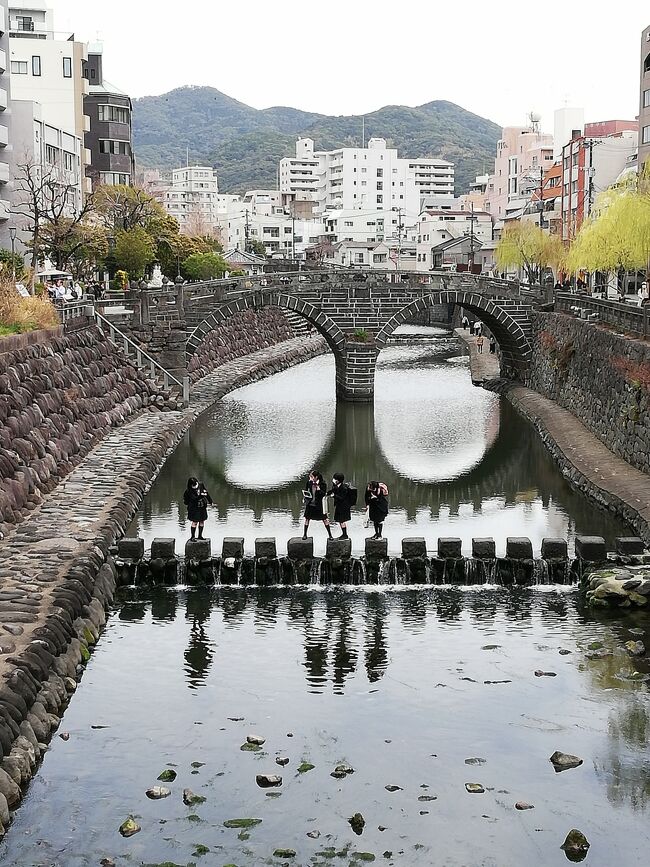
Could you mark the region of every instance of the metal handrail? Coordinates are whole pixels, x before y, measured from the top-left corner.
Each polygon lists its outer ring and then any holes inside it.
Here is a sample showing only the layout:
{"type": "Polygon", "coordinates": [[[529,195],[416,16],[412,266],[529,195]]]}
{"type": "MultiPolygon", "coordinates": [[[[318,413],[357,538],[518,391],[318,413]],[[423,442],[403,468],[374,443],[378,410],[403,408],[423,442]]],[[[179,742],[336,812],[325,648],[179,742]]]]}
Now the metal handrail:
{"type": "Polygon", "coordinates": [[[156,370],[162,375],[164,388],[169,388],[171,382],[179,387],[182,393],[183,401],[186,406],[189,402],[189,376],[184,376],[182,381],[165,369],[162,365],[122,332],[109,320],[92,307],[93,314],[99,330],[104,333],[104,326],[108,326],[109,337],[118,347],[120,343],[128,358],[130,350],[135,351],[137,367],[143,369],[148,365],[150,378],[154,378],[156,370]]]}

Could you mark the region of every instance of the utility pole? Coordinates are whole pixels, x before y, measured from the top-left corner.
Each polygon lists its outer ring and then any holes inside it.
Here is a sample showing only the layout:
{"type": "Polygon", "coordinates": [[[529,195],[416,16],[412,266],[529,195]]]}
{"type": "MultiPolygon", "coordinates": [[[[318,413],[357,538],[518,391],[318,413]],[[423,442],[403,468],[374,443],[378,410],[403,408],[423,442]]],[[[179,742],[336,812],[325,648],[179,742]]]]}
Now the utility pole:
{"type": "Polygon", "coordinates": [[[474,223],[476,219],[474,213],[474,206],[471,202],[470,219],[470,271],[473,272],[474,264],[474,223]]]}
{"type": "Polygon", "coordinates": [[[543,167],[540,166],[540,173],[539,196],[539,228],[543,230],[543,221],[544,203],[543,199],[544,177],[544,172],[543,167]]]}
{"type": "Polygon", "coordinates": [[[594,190],[593,177],[594,172],[593,167],[593,140],[589,139],[589,156],[588,179],[588,194],[587,199],[588,203],[587,210],[587,216],[589,217],[591,213],[593,204],[593,194],[594,190]]]}
{"type": "Polygon", "coordinates": [[[292,259],[295,263],[296,260],[295,243],[295,215],[292,215],[292,259]]]}
{"type": "Polygon", "coordinates": [[[249,218],[249,212],[246,208],[245,215],[245,252],[250,252],[249,247],[249,233],[250,229],[249,218]]]}
{"type": "Polygon", "coordinates": [[[402,236],[403,225],[402,220],[402,212],[403,208],[400,207],[396,209],[398,213],[398,224],[397,228],[398,234],[398,248],[397,267],[397,271],[399,271],[401,266],[401,258],[402,236]]]}

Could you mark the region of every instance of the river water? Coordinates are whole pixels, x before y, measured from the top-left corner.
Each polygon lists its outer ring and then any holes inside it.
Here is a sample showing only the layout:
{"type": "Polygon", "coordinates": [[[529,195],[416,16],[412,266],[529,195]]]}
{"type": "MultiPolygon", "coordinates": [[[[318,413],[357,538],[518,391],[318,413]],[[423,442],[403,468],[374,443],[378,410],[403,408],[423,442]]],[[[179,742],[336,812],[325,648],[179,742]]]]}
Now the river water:
{"type": "Polygon", "coordinates": [[[385,865],[444,865],[448,867],[542,867],[567,863],[561,845],[570,828],[579,828],[592,844],[586,862],[594,867],[629,867],[645,862],[650,844],[650,793],[648,659],[631,660],[622,643],[632,638],[650,643],[649,616],[636,613],[617,618],[583,613],[576,590],[449,588],[408,589],[206,588],[184,592],[165,588],[148,597],[124,590],[62,724],[70,740],[56,737],[0,851],[1,864],[13,867],[89,867],[110,856],[119,867],[147,864],[205,865],[360,865],[360,852],[385,865]],[[169,798],[152,802],[144,794],[166,767],[178,772],[169,798]],[[582,766],[556,774],[548,758],[557,750],[580,756],[582,766]],[[229,819],[262,819],[248,833],[223,827],[229,819]],[[131,814],[143,830],[127,840],[117,828],[131,814]],[[260,789],[255,776],[278,773],[283,779],[279,788],[260,789]],[[240,750],[250,734],[266,739],[259,753],[240,750]],[[192,808],[181,802],[184,787],[206,799],[192,808]],[[361,836],[354,834],[347,820],[359,812],[366,822],[361,836]],[[339,762],[355,768],[344,780],[330,776],[339,762]],[[278,848],[295,850],[296,858],[272,857],[278,848]],[[479,783],[486,791],[470,795],[467,783],[479,783]],[[593,659],[593,647],[612,654],[593,659]],[[516,811],[519,800],[535,808],[516,811]],[[535,677],[537,669],[557,676],[535,677]],[[314,768],[299,774],[303,761],[314,768]]]}
{"type": "MultiPolygon", "coordinates": [[[[543,537],[567,537],[571,546],[576,533],[603,536],[611,543],[616,535],[629,534],[624,525],[571,489],[532,428],[505,399],[473,386],[461,342],[441,329],[420,327],[417,331],[435,338],[428,344],[389,347],[379,354],[374,404],[335,403],[334,359],[327,355],[233,392],[193,426],[153,486],[129,532],[145,537],[147,548],[154,537],[176,537],[179,553],[190,531],[181,499],[189,474],[203,479],[214,500],[206,530],[217,556],[224,536],[244,537],[247,553],[253,553],[255,537],[277,537],[279,554],[286,553],[286,540],[302,533],[302,491],[310,468],[319,468],[329,482],[333,473],[340,470],[358,486],[360,506],[349,527],[354,553],[363,554],[365,537],[374,532],[363,529],[363,494],[368,480],[379,479],[389,486],[391,510],[384,529],[391,553],[399,554],[403,537],[422,536],[435,552],[438,537],[453,536],[463,539],[463,553],[470,556],[472,537],[495,537],[499,556],[504,555],[506,536],[528,536],[538,556],[543,537]]],[[[326,533],[322,525],[311,524],[316,554],[325,554],[326,533]]]]}
{"type": "MultiPolygon", "coordinates": [[[[591,842],[587,863],[599,867],[636,865],[646,859],[650,843],[649,660],[630,657],[623,644],[633,638],[650,646],[650,616],[639,612],[589,613],[575,588],[420,587],[123,589],[60,728],[69,738],[55,737],[0,849],[0,863],[9,867],[89,867],[111,858],[118,867],[141,865],[280,865],[357,867],[370,861],[407,867],[545,867],[567,863],[561,845],[570,828],[579,828],[591,842]],[[557,750],[580,756],[583,765],[557,774],[548,758],[557,750]],[[132,814],[142,830],[126,840],[117,829],[132,814]],[[280,774],[282,784],[266,790],[256,783],[258,774],[280,774]],[[167,785],[172,795],[154,802],[144,793],[153,785],[167,785]],[[240,749],[251,734],[265,739],[256,753],[240,749]],[[246,830],[225,827],[231,819],[262,820],[246,830]],[[185,787],[206,800],[191,807],[182,802],[185,787]],[[340,762],[355,769],[341,780],[330,775],[340,762]],[[178,773],[173,783],[156,783],[164,768],[178,773]],[[356,835],[348,820],[360,812],[364,831],[356,835]]],[[[289,537],[299,532],[301,482],[311,465],[350,472],[360,488],[368,478],[380,476],[391,487],[391,512],[387,525],[394,551],[403,535],[424,535],[432,547],[438,535],[485,536],[529,535],[538,550],[541,537],[590,532],[612,537],[625,529],[569,489],[528,426],[500,398],[472,387],[458,345],[443,334],[435,345],[391,348],[382,353],[375,406],[335,406],[332,361],[325,357],[234,393],[193,429],[156,481],[134,526],[148,538],[188,532],[179,503],[187,474],[202,475],[218,504],[211,516],[212,535],[244,535],[249,549],[255,536],[289,537]]],[[[351,528],[358,551],[363,533],[357,516],[351,528]]]]}

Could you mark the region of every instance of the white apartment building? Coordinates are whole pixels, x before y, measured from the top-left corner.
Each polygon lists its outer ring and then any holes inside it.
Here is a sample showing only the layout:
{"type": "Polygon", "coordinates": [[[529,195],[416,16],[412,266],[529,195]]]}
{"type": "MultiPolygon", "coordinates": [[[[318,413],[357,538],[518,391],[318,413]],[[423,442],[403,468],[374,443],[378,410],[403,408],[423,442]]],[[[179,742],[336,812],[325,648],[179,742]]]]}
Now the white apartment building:
{"type": "Polygon", "coordinates": [[[218,223],[218,182],[216,170],[208,166],[189,166],[172,170],[170,182],[151,180],[151,192],[160,200],[169,214],[177,220],[181,231],[193,235],[211,234],[218,223]]]}
{"type": "Polygon", "coordinates": [[[454,197],[454,168],[452,163],[438,159],[400,159],[396,148],[388,148],[384,138],[371,138],[365,148],[342,148],[332,151],[314,151],[314,142],[310,139],[298,139],[296,146],[296,156],[282,159],[279,166],[279,184],[284,204],[292,207],[301,202],[312,202],[315,213],[320,214],[332,208],[373,212],[401,208],[414,220],[419,213],[422,197],[434,195],[454,197]]]}
{"type": "Polygon", "coordinates": [[[433,252],[442,242],[473,236],[476,240],[476,250],[482,245],[492,241],[492,218],[488,212],[473,210],[433,210],[423,212],[417,224],[416,255],[416,271],[429,271],[435,265],[433,252]]]}
{"type": "Polygon", "coordinates": [[[11,246],[8,224],[11,206],[9,198],[11,175],[9,162],[11,118],[10,79],[8,64],[9,45],[8,26],[9,18],[7,0],[0,0],[0,246],[10,250],[11,246]]]}
{"type": "Polygon", "coordinates": [[[355,209],[342,209],[330,208],[324,212],[322,218],[324,222],[325,232],[331,243],[343,242],[376,243],[398,236],[406,237],[409,223],[414,225],[417,221],[417,217],[409,220],[405,210],[380,210],[373,212],[368,212],[355,209]]]}
{"type": "MultiPolygon", "coordinates": [[[[43,0],[9,0],[10,46],[9,55],[12,99],[39,104],[38,121],[82,140],[86,132],[90,131],[90,120],[84,112],[84,96],[90,92],[88,82],[84,76],[83,65],[87,58],[87,45],[75,40],[74,34],[55,32],[52,11],[43,0]]],[[[84,167],[90,164],[90,153],[83,147],[80,158],[84,167]]],[[[89,178],[83,189],[89,192],[91,186],[89,178]]],[[[16,142],[16,149],[23,145],[16,142]]]]}
{"type": "Polygon", "coordinates": [[[227,226],[222,233],[223,242],[228,250],[236,249],[245,250],[247,241],[261,241],[264,245],[267,255],[277,255],[287,258],[304,259],[306,249],[324,240],[325,228],[323,221],[313,219],[305,220],[294,218],[284,213],[260,214],[245,208],[231,213],[227,222],[227,226]]]}

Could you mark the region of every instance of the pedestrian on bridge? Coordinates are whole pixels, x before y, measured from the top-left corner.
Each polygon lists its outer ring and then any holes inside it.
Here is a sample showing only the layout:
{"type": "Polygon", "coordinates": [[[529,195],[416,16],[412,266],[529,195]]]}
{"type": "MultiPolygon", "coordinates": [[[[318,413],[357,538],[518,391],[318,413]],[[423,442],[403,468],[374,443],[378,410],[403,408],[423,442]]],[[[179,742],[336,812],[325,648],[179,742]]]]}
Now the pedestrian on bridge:
{"type": "Polygon", "coordinates": [[[332,535],[328,517],[323,508],[323,502],[327,492],[327,487],[322,475],[319,471],[312,470],[309,475],[308,481],[306,487],[303,491],[303,496],[305,508],[304,515],[304,520],[303,539],[307,539],[307,532],[311,520],[315,520],[322,521],[331,540],[332,535]]]}
{"type": "Polygon", "coordinates": [[[493,335],[490,337],[489,346],[489,350],[490,354],[496,354],[496,341],[493,335]]]}
{"type": "Polygon", "coordinates": [[[462,318],[461,323],[463,330],[468,330],[470,325],[467,315],[464,315],[462,318]]]}
{"type": "Polygon", "coordinates": [[[198,525],[198,538],[203,540],[203,534],[204,524],[208,517],[207,510],[207,506],[213,504],[212,499],[204,484],[194,477],[190,477],[183,497],[188,513],[188,518],[191,523],[191,539],[194,539],[197,527],[198,525]]]}
{"type": "Polygon", "coordinates": [[[479,335],[476,342],[477,344],[477,350],[479,354],[483,354],[483,348],[484,338],[479,332],[479,335]]]}

